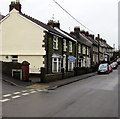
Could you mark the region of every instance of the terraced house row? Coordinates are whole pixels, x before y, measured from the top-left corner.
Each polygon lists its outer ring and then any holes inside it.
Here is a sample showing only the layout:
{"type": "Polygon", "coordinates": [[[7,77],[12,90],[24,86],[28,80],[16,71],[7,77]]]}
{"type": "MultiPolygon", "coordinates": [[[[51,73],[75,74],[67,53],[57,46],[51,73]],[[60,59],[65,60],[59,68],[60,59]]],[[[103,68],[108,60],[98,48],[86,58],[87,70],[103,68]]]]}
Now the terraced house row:
{"type": "Polygon", "coordinates": [[[30,63],[30,70],[29,68],[30,73],[40,73],[41,67],[44,67],[47,73],[48,74],[55,73],[59,73],[64,68],[65,73],[66,72],[73,71],[75,66],[76,67],[89,67],[96,65],[102,61],[104,60],[109,61],[110,59],[113,55],[113,48],[107,44],[106,40],[103,40],[99,35],[95,37],[94,35],[90,34],[87,32],[80,29],[80,27],[74,27],[74,30],[69,33],[66,32],[60,28],[60,23],[52,20],[49,20],[47,24],[43,23],[42,22],[27,15],[21,12],[21,6],[20,2],[11,2],[10,6],[9,7],[9,12],[6,16],[2,17],[0,23],[1,23],[0,27],[1,27],[0,35],[2,36],[2,44],[0,44],[2,48],[2,55],[0,56],[3,62],[16,62],[21,63],[24,61],[26,61],[30,63]]]}

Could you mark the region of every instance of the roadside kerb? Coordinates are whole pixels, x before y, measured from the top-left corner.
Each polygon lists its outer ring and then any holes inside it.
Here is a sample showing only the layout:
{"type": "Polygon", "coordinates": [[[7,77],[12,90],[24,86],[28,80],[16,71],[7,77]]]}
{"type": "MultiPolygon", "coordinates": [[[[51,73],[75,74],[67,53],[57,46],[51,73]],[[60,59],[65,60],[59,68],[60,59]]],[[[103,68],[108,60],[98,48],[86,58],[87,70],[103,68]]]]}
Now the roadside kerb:
{"type": "MultiPolygon", "coordinates": [[[[91,77],[96,75],[97,74],[95,71],[95,73],[83,75],[82,77],[82,75],[77,79],[69,81],[71,80],[67,79],[64,80],[60,82],[63,82],[61,83],[57,82],[57,83],[51,86],[50,86],[48,83],[49,87],[44,89],[49,90],[55,90],[57,88],[70,84],[81,80],[84,79],[91,77]],[[67,82],[64,82],[65,81],[67,82]]],[[[8,80],[2,79],[4,81],[11,84],[12,85],[20,87],[25,87],[23,86],[17,85],[17,84],[13,82],[8,80]]],[[[55,82],[51,82],[51,84],[53,83],[55,82]]],[[[72,78],[74,78],[73,76],[72,78]]],[[[34,82],[33,84],[35,84],[34,82]]]]}
{"type": "MultiPolygon", "coordinates": [[[[98,73],[96,73],[86,76],[80,78],[72,81],[67,82],[53,86],[49,88],[46,89],[48,90],[54,90],[60,87],[73,83],[81,80],[84,79],[91,77],[96,75],[98,73]]],[[[66,80],[67,80],[67,79],[66,78],[66,80]]]]}
{"type": "Polygon", "coordinates": [[[11,85],[18,86],[20,85],[17,85],[17,84],[13,82],[8,80],[2,79],[4,81],[11,84],[11,85]]]}

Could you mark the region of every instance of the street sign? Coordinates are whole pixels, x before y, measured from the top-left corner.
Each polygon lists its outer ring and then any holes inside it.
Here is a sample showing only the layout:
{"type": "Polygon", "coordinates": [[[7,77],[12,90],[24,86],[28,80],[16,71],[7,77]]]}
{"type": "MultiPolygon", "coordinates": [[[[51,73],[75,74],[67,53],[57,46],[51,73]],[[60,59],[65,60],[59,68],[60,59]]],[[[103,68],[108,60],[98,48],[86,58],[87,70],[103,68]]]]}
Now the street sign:
{"type": "Polygon", "coordinates": [[[68,60],[68,62],[76,62],[76,58],[74,57],[69,57],[68,60]]]}

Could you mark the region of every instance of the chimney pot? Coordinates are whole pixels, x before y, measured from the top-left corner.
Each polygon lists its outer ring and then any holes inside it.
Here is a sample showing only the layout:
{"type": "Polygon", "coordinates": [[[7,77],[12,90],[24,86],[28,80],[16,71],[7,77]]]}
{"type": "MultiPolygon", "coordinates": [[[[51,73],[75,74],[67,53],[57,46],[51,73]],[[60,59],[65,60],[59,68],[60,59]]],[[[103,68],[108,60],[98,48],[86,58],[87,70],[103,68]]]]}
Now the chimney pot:
{"type": "Polygon", "coordinates": [[[74,32],[80,33],[80,28],[81,27],[78,26],[74,27],[74,32]]]}
{"type": "Polygon", "coordinates": [[[49,20],[47,24],[48,25],[54,27],[52,28],[56,27],[60,29],[60,24],[58,20],[58,22],[51,20],[49,20]]]}
{"type": "Polygon", "coordinates": [[[20,12],[21,12],[21,5],[19,1],[14,2],[16,1],[12,1],[10,5],[9,6],[9,13],[13,8],[14,10],[14,8],[20,12]]]}

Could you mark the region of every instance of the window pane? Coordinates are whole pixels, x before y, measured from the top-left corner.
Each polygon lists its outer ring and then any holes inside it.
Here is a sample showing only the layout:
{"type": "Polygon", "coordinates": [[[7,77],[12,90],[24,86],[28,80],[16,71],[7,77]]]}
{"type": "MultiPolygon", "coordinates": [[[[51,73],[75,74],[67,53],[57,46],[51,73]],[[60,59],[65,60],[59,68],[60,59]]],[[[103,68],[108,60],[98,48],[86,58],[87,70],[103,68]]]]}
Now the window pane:
{"type": "Polygon", "coordinates": [[[54,58],[54,61],[57,61],[57,58],[54,58]]]}
{"type": "Polygon", "coordinates": [[[12,58],[19,58],[17,57],[19,56],[16,55],[12,56],[12,58]]]}
{"type": "Polygon", "coordinates": [[[17,55],[13,55],[12,58],[12,62],[18,62],[18,56],[17,55]]]}
{"type": "Polygon", "coordinates": [[[53,39],[53,47],[54,49],[58,49],[58,37],[54,36],[53,39]]]}
{"type": "Polygon", "coordinates": [[[56,72],[57,72],[57,62],[54,62],[54,67],[53,71],[56,72]]]}

